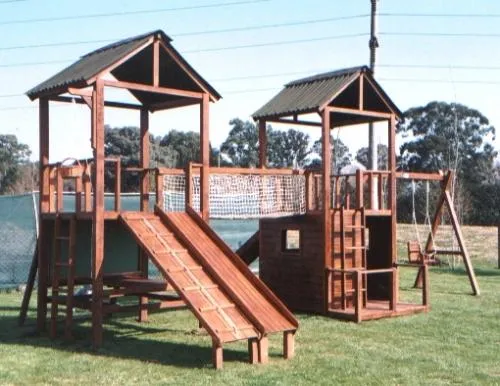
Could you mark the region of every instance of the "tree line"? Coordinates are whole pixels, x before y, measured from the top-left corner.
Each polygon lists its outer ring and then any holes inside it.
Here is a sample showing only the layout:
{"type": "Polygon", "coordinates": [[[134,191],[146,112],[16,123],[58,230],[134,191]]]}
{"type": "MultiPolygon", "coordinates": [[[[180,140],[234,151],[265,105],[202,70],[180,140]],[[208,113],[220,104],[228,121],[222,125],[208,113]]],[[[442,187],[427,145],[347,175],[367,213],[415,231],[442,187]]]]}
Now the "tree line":
{"type": "MultiPolygon", "coordinates": [[[[424,106],[411,108],[404,112],[403,120],[397,125],[397,133],[402,142],[397,155],[397,169],[406,171],[433,172],[445,169],[455,169],[458,181],[455,198],[460,205],[463,222],[473,224],[497,224],[500,220],[500,166],[494,162],[497,154],[490,142],[494,139],[495,129],[479,111],[457,103],[432,102],[424,106]]],[[[321,140],[312,142],[309,134],[293,129],[279,130],[267,125],[268,149],[268,166],[274,168],[292,167],[297,168],[317,168],[321,166],[321,140]]],[[[14,135],[0,135],[0,195],[30,190],[37,185],[37,164],[29,161],[31,152],[28,146],[18,142],[14,135]]],[[[259,153],[258,130],[254,122],[234,118],[230,122],[230,130],[227,137],[218,149],[210,146],[210,165],[217,166],[257,167],[259,153]]],[[[189,161],[199,161],[199,132],[186,132],[172,130],[163,136],[150,135],[150,164],[155,167],[184,168],[189,161]]],[[[105,126],[105,156],[121,156],[122,166],[137,166],[139,162],[139,144],[140,132],[137,127],[113,128],[105,126]]],[[[368,166],[368,148],[362,147],[353,154],[340,138],[331,136],[332,172],[338,175],[344,167],[355,162],[368,166]]],[[[408,184],[401,183],[398,192],[399,221],[411,222],[411,214],[414,198],[408,184]]],[[[128,173],[122,179],[122,191],[136,191],[138,184],[138,174],[128,173]]],[[[422,219],[425,190],[424,184],[418,182],[415,193],[420,222],[422,219]]],[[[378,144],[378,169],[387,169],[387,146],[378,144]]],[[[105,176],[106,189],[112,190],[115,178],[109,170],[105,176]]],[[[437,198],[435,189],[431,202],[437,198]]]]}

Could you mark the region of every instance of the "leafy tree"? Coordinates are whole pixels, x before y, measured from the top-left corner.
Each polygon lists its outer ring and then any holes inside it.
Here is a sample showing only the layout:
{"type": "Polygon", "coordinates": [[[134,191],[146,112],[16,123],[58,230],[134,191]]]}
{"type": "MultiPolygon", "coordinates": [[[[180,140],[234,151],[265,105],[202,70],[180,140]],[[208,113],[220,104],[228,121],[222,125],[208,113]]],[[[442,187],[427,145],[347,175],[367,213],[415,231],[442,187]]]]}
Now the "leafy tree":
{"type": "Polygon", "coordinates": [[[412,108],[404,112],[404,119],[398,126],[398,131],[406,140],[400,148],[399,164],[403,170],[431,172],[443,169],[455,169],[460,183],[460,191],[455,196],[459,202],[467,202],[468,206],[464,210],[464,220],[468,222],[473,220],[475,208],[466,197],[478,195],[484,184],[491,183],[494,178],[493,161],[497,154],[487,139],[494,139],[495,129],[479,111],[460,104],[441,102],[431,102],[425,106],[412,108]]]}
{"type": "MultiPolygon", "coordinates": [[[[350,154],[348,146],[343,143],[339,138],[334,139],[333,136],[330,136],[331,160],[331,170],[332,174],[339,174],[341,169],[347,165],[351,164],[352,160],[352,155],[350,154]]],[[[321,158],[322,150],[322,146],[321,139],[314,142],[312,152],[321,158]]],[[[309,167],[313,167],[315,168],[321,166],[321,159],[317,159],[312,161],[309,167]]]]}
{"type": "MultiPolygon", "coordinates": [[[[388,149],[386,145],[382,144],[378,144],[377,148],[378,158],[377,164],[379,170],[386,170],[388,166],[388,149]]],[[[355,158],[357,162],[368,168],[369,162],[369,151],[368,147],[361,147],[357,152],[355,158]]]]}
{"type": "MultiPolygon", "coordinates": [[[[136,127],[132,127],[112,128],[108,126],[105,129],[105,156],[119,156],[123,167],[139,166],[140,144],[140,129],[136,127]]],[[[176,152],[171,146],[160,146],[160,138],[156,138],[152,135],[149,136],[150,144],[150,165],[155,166],[160,166],[173,167],[176,159],[176,152]]],[[[133,191],[137,191],[139,186],[139,173],[125,173],[122,178],[122,190],[126,192],[133,191]]],[[[107,191],[112,191],[114,188],[114,182],[115,176],[114,171],[110,168],[106,168],[105,175],[105,186],[107,191]]]]}
{"type": "Polygon", "coordinates": [[[15,135],[0,135],[0,194],[13,193],[17,193],[19,188],[18,184],[22,176],[24,167],[29,163],[29,157],[31,153],[28,145],[19,143],[15,135]]]}
{"type": "Polygon", "coordinates": [[[309,136],[302,132],[292,129],[285,131],[273,130],[270,126],[267,131],[268,139],[268,156],[269,166],[278,168],[283,167],[293,167],[302,168],[306,161],[307,156],[311,153],[311,149],[309,147],[309,136]]]}
{"type": "Polygon", "coordinates": [[[258,137],[258,130],[253,122],[245,121],[245,122],[238,118],[234,118],[229,123],[232,127],[226,139],[222,144],[219,150],[226,155],[234,166],[247,167],[255,167],[258,163],[258,154],[259,150],[258,137]]]}

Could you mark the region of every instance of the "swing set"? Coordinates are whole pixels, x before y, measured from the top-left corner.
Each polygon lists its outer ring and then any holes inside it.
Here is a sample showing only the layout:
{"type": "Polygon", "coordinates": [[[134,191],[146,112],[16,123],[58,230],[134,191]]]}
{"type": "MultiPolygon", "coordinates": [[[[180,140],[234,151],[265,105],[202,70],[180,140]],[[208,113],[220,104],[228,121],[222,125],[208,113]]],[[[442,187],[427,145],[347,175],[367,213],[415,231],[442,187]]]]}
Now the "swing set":
{"type": "MultiPolygon", "coordinates": [[[[415,228],[415,232],[416,240],[407,241],[408,255],[409,264],[441,265],[442,263],[440,256],[459,256],[463,261],[471,286],[474,295],[479,295],[480,291],[471,261],[469,253],[466,247],[464,239],[453,203],[452,184],[454,176],[454,172],[451,170],[437,173],[410,173],[402,172],[398,173],[397,178],[411,180],[412,188],[412,222],[415,228]],[[424,245],[422,241],[426,238],[421,238],[417,221],[415,195],[416,197],[416,181],[424,181],[426,186],[425,213],[424,225],[428,228],[428,234],[424,245]],[[457,242],[457,246],[451,249],[439,248],[436,243],[436,235],[441,225],[444,213],[447,213],[450,220],[452,231],[457,242]],[[434,215],[431,220],[430,211],[430,181],[438,181],[441,185],[441,193],[437,203],[434,215]]],[[[415,287],[421,286],[423,271],[421,267],[415,281],[415,287]]]]}

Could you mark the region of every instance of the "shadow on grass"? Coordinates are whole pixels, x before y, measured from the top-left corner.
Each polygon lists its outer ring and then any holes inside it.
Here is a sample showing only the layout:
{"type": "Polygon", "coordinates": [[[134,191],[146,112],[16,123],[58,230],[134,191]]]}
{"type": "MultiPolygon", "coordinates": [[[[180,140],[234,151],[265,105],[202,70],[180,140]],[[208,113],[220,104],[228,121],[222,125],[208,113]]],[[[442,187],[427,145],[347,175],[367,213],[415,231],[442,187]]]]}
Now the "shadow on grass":
{"type": "MultiPolygon", "coordinates": [[[[456,269],[448,268],[436,268],[432,269],[432,274],[450,274],[460,276],[466,276],[467,273],[464,267],[454,268],[456,269]]],[[[477,277],[491,277],[500,276],[500,269],[486,268],[478,267],[474,267],[474,271],[477,277]]]]}
{"type": "MultiPolygon", "coordinates": [[[[91,332],[88,318],[78,318],[74,320],[73,341],[64,341],[63,336],[63,321],[58,326],[58,338],[52,341],[46,332],[41,334],[36,332],[34,319],[28,319],[24,327],[17,326],[18,320],[16,316],[8,316],[2,315],[0,319],[0,341],[4,344],[47,348],[74,353],[84,353],[97,356],[111,357],[123,359],[133,359],[150,363],[189,368],[212,368],[212,351],[211,345],[205,346],[189,342],[175,342],[164,340],[160,337],[149,339],[149,335],[170,332],[186,336],[186,340],[192,340],[192,336],[201,336],[200,343],[203,338],[211,341],[210,335],[199,332],[191,332],[187,330],[179,330],[160,327],[154,327],[134,322],[129,314],[127,322],[120,320],[122,315],[106,320],[102,347],[96,351],[92,349],[90,340],[91,332]]],[[[227,346],[224,349],[224,361],[234,361],[247,362],[248,354],[244,351],[233,350],[227,346]]],[[[12,307],[7,307],[10,312],[12,307]]]]}

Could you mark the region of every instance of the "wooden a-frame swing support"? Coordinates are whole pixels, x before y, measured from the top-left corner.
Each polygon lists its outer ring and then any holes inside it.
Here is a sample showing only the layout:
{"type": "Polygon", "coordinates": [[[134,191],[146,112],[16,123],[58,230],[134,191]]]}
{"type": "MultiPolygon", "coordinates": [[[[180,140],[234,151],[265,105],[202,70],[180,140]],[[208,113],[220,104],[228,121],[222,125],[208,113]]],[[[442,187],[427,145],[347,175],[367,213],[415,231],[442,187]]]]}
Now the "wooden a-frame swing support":
{"type": "MultiPolygon", "coordinates": [[[[444,254],[451,254],[463,256],[462,257],[471,286],[474,295],[480,295],[480,291],[474,271],[468,250],[467,250],[456,212],[454,208],[452,197],[450,192],[454,174],[453,170],[449,170],[446,174],[412,173],[400,173],[397,177],[407,179],[430,180],[436,180],[441,181],[442,190],[435,211],[431,226],[431,230],[427,238],[424,251],[426,253],[434,253],[435,255],[444,254]],[[457,239],[459,249],[452,251],[436,249],[434,244],[434,240],[438,229],[441,224],[441,218],[446,205],[453,230],[457,239]]],[[[420,286],[422,281],[423,270],[420,269],[415,281],[415,287],[420,286]]]]}

